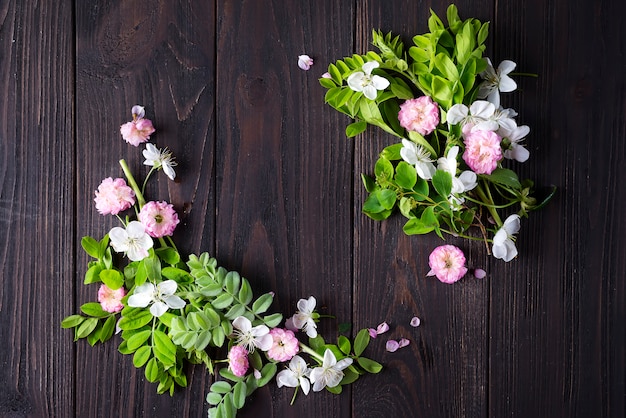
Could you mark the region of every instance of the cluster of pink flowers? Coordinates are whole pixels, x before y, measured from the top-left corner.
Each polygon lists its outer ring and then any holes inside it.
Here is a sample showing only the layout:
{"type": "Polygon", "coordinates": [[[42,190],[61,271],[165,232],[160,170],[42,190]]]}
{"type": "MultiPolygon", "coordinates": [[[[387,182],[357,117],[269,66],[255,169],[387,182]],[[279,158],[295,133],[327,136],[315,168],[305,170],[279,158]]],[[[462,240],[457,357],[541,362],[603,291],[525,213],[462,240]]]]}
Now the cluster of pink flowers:
{"type": "Polygon", "coordinates": [[[148,141],[150,137],[155,131],[154,127],[151,120],[144,118],[145,114],[145,110],[142,106],[136,105],[131,109],[133,120],[120,126],[120,132],[124,140],[130,144],[136,147],[140,144],[148,141]]]}
{"type": "Polygon", "coordinates": [[[172,235],[176,227],[179,223],[179,219],[177,214],[173,207],[173,205],[163,201],[161,202],[149,201],[141,209],[138,215],[139,220],[144,226],[147,233],[154,238],[159,238],[172,235]]]}
{"type": "Polygon", "coordinates": [[[492,131],[482,130],[470,131],[464,137],[465,151],[463,154],[463,159],[472,170],[478,174],[491,174],[497,167],[498,162],[502,159],[501,138],[498,134],[492,131]]]}
{"type": "Polygon", "coordinates": [[[131,207],[135,204],[135,192],[126,183],[124,179],[120,178],[114,179],[110,177],[103,180],[95,193],[95,198],[96,208],[101,215],[115,215],[131,207]]]}
{"type": "Polygon", "coordinates": [[[401,126],[410,131],[415,131],[422,135],[427,135],[433,132],[436,128],[440,121],[438,105],[428,96],[422,96],[415,99],[406,100],[400,107],[398,118],[401,126]]]}
{"type": "Polygon", "coordinates": [[[113,290],[104,284],[102,284],[98,291],[98,302],[100,303],[103,310],[110,313],[115,313],[120,312],[124,306],[120,300],[126,295],[126,291],[123,286],[118,289],[113,290]]]}

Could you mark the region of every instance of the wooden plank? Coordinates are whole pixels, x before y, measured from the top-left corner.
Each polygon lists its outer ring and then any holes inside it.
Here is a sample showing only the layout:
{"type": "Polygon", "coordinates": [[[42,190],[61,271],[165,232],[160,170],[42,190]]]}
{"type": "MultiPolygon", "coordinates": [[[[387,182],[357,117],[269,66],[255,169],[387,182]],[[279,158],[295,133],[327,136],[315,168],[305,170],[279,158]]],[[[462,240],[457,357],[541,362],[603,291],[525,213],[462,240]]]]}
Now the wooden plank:
{"type": "MultiPolygon", "coordinates": [[[[205,1],[169,2],[134,1],[130,2],[91,1],[76,3],[77,69],[77,171],[80,175],[77,184],[78,229],[75,240],[86,234],[103,234],[116,224],[115,218],[98,216],[92,202],[93,192],[103,178],[123,176],[117,161],[124,157],[141,182],[147,171],[141,153],[143,147],[135,148],[125,143],[119,133],[119,126],[130,119],[130,107],[136,103],[144,105],[157,130],[150,140],[159,147],[169,147],[179,162],[176,182],[171,182],[161,173],[147,191],[147,199],[166,200],[173,204],[182,219],[173,238],[183,253],[214,250],[213,215],[215,211],[213,170],[214,154],[214,68],[215,62],[214,39],[215,27],[214,4],[205,1]]],[[[180,416],[205,417],[207,406],[204,400],[211,379],[202,368],[190,368],[188,376],[189,388],[177,391],[174,396],[156,394],[156,385],[146,382],[143,369],[135,370],[131,358],[118,353],[116,345],[121,340],[115,336],[111,343],[92,349],[83,340],[77,344],[76,416],[180,416]]],[[[78,304],[94,300],[97,288],[80,286],[78,304]]],[[[80,252],[77,257],[77,275],[80,281],[88,258],[80,252]]]]}
{"type": "MultiPolygon", "coordinates": [[[[216,167],[218,204],[216,234],[218,258],[230,268],[242,271],[257,292],[276,291],[276,309],[288,315],[294,314],[297,299],[312,295],[316,297],[322,313],[335,315],[342,323],[351,321],[351,159],[351,144],[343,138],[343,120],[323,104],[324,90],[317,81],[331,60],[349,53],[352,45],[353,10],[350,2],[328,1],[310,2],[245,2],[227,1],[218,3],[218,48],[217,81],[218,158],[216,167]],[[305,53],[311,55],[316,61],[309,73],[299,70],[296,57],[305,53]]],[[[339,397],[323,392],[298,397],[295,407],[289,406],[293,389],[277,389],[272,382],[270,387],[258,391],[241,413],[242,417],[289,417],[350,416],[350,393],[339,397]]],[[[335,338],[337,327],[333,320],[324,320],[320,328],[326,338],[335,338]]]]}
{"type": "Polygon", "coordinates": [[[72,274],[73,264],[74,197],[73,192],[73,72],[72,8],[69,2],[38,4],[31,2],[4,1],[0,6],[0,210],[2,217],[0,243],[0,339],[3,343],[0,349],[0,381],[4,384],[0,394],[0,416],[71,416],[74,396],[71,384],[74,372],[72,360],[73,349],[66,332],[60,329],[61,318],[71,309],[74,287],[72,274]]]}
{"type": "MultiPolygon", "coordinates": [[[[383,321],[390,323],[391,331],[372,342],[372,357],[381,359],[386,368],[380,375],[356,383],[353,402],[354,416],[434,417],[439,416],[478,417],[487,415],[487,392],[489,288],[487,283],[468,277],[451,286],[426,276],[429,270],[428,255],[442,241],[434,235],[407,237],[402,232],[403,218],[399,215],[382,222],[370,220],[359,209],[366,196],[365,190],[355,181],[355,279],[354,292],[356,323],[357,327],[372,327],[383,321]],[[411,345],[394,353],[385,352],[385,341],[402,337],[410,339],[411,345]],[[409,325],[412,316],[418,316],[423,323],[418,329],[409,325]]],[[[371,49],[371,30],[376,29],[400,35],[406,45],[410,45],[412,36],[428,31],[427,22],[431,8],[445,21],[447,2],[369,1],[358,4],[357,49],[361,54],[371,49]]],[[[355,140],[355,176],[362,172],[372,175],[375,162],[383,148],[400,140],[378,130],[370,129],[355,140]]],[[[449,238],[445,242],[459,246],[474,264],[470,267],[483,267],[487,259],[484,244],[449,238]]],[[[461,18],[475,17],[485,21],[492,17],[492,5],[487,2],[474,1],[458,6],[461,18]]]]}
{"type": "Polygon", "coordinates": [[[538,73],[539,79],[518,78],[522,92],[514,94],[513,104],[532,130],[527,142],[531,151],[531,160],[520,168],[521,172],[545,185],[556,184],[559,188],[557,196],[547,208],[523,222],[518,241],[521,256],[510,265],[497,267],[492,280],[491,319],[490,411],[493,416],[615,417],[625,415],[624,334],[621,324],[625,315],[623,274],[625,259],[623,246],[615,245],[626,226],[619,213],[625,202],[619,191],[619,180],[624,174],[624,76],[625,56],[619,52],[625,32],[619,18],[625,6],[616,2],[579,4],[574,8],[563,2],[527,2],[522,4],[502,4],[497,9],[495,51],[501,51],[497,59],[518,58],[519,71],[538,73]]]}

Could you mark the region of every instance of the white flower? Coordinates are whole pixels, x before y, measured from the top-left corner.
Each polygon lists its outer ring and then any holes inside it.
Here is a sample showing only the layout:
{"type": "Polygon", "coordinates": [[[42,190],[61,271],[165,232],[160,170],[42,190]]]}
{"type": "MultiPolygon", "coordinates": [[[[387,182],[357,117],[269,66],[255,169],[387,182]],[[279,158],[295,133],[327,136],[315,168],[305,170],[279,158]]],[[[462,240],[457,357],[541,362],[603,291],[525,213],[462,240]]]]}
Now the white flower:
{"type": "Polygon", "coordinates": [[[171,180],[175,179],[176,175],[173,167],[177,165],[171,152],[167,148],[160,150],[154,145],[150,143],[146,143],[146,149],[142,152],[145,159],[144,165],[153,166],[156,168],[162,168],[164,172],[171,180]]]}
{"type": "Polygon", "coordinates": [[[297,304],[298,312],[291,318],[294,328],[303,330],[311,338],[315,338],[317,334],[316,324],[314,320],[313,315],[316,304],[316,298],[312,296],[307,299],[300,299],[297,304]]]}
{"type": "Polygon", "coordinates": [[[480,75],[484,81],[480,84],[477,98],[486,99],[498,108],[500,107],[500,99],[499,92],[512,92],[517,88],[517,84],[507,75],[516,68],[516,63],[509,60],[502,61],[498,67],[497,72],[494,68],[489,58],[486,58],[487,62],[487,67],[480,75]]]}
{"type": "Polygon", "coordinates": [[[520,216],[516,214],[512,214],[506,219],[502,227],[498,230],[493,239],[493,243],[492,252],[494,256],[499,259],[503,259],[507,263],[517,256],[518,252],[514,243],[514,237],[513,235],[520,231],[520,216]]]}
{"type": "Polygon", "coordinates": [[[266,325],[260,325],[253,327],[251,321],[245,317],[239,316],[233,320],[234,333],[236,338],[236,344],[244,346],[250,354],[257,348],[263,351],[267,351],[273,346],[273,337],[269,334],[270,330],[266,325]]]}
{"type": "Polygon", "coordinates": [[[457,178],[456,173],[458,163],[456,159],[459,151],[459,146],[453,146],[448,151],[447,156],[438,158],[438,169],[448,172],[452,177],[452,188],[451,193],[456,194],[465,192],[471,190],[476,187],[477,183],[476,178],[476,174],[472,171],[469,170],[463,171],[457,178]]]}
{"type": "Polygon", "coordinates": [[[126,227],[126,229],[119,227],[115,227],[110,230],[109,235],[111,245],[115,251],[119,253],[124,252],[131,261],[140,261],[149,255],[148,251],[153,245],[152,239],[145,231],[144,225],[137,221],[131,221],[126,227]]]}
{"type": "Polygon", "coordinates": [[[321,391],[325,387],[334,387],[338,385],[343,378],[344,374],[342,370],[351,365],[353,361],[351,358],[345,358],[339,361],[337,361],[335,356],[329,348],[325,350],[322,366],[314,368],[311,372],[310,377],[311,382],[314,383],[313,390],[315,392],[321,391]]]}
{"type": "Polygon", "coordinates": [[[502,127],[498,132],[501,137],[508,139],[510,143],[509,148],[504,151],[504,157],[508,159],[513,159],[519,162],[524,162],[528,160],[529,156],[529,151],[524,146],[519,143],[529,134],[530,128],[526,125],[518,126],[513,120],[511,124],[507,125],[506,127],[502,127]]]}
{"type": "Polygon", "coordinates": [[[298,65],[301,69],[306,71],[310,69],[310,68],[313,64],[313,60],[310,56],[306,55],[300,55],[298,58],[298,65]]]}
{"type": "Polygon", "coordinates": [[[304,394],[307,395],[310,389],[310,382],[308,378],[311,372],[306,363],[299,355],[295,355],[291,360],[287,369],[278,373],[276,377],[277,385],[279,388],[283,386],[290,387],[301,387],[304,394]]]}
{"type": "Polygon", "coordinates": [[[430,153],[425,148],[414,143],[406,139],[402,139],[403,148],[400,150],[400,154],[404,161],[414,166],[419,177],[426,180],[432,179],[436,169],[430,157],[430,153]]]}
{"type": "Polygon", "coordinates": [[[371,74],[372,70],[380,66],[377,61],[371,61],[364,64],[361,71],[356,72],[350,75],[347,80],[348,85],[352,90],[363,93],[367,99],[374,100],[377,96],[377,91],[386,89],[391,84],[388,80],[380,76],[371,74]]]}
{"type": "Polygon", "coordinates": [[[472,124],[472,131],[479,130],[495,131],[499,128],[498,122],[492,119],[496,111],[496,107],[490,102],[482,100],[476,100],[469,108],[463,104],[456,104],[449,109],[446,118],[448,123],[454,125],[462,122],[463,125],[472,124]]]}
{"type": "Polygon", "coordinates": [[[168,309],[181,309],[185,307],[186,303],[184,300],[174,294],[177,289],[177,283],[172,280],[167,280],[157,284],[156,286],[152,283],[146,283],[137,287],[132,295],[128,299],[128,306],[144,308],[151,304],[150,311],[155,317],[159,317],[165,313],[168,309]]]}

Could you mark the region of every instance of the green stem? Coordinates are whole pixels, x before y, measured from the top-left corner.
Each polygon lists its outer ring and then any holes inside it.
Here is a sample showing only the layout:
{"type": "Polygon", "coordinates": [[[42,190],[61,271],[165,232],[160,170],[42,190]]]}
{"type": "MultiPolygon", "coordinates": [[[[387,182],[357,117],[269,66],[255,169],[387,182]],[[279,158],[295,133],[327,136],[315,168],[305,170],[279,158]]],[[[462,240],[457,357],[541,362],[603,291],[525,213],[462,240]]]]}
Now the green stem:
{"type": "Polygon", "coordinates": [[[131,187],[136,195],[140,210],[145,204],[145,200],[142,193],[137,184],[125,160],[121,159],[119,163],[131,187]]]}
{"type": "MultiPolygon", "coordinates": [[[[484,241],[486,240],[484,238],[470,236],[468,235],[458,233],[444,229],[441,229],[442,232],[446,233],[455,237],[456,237],[477,241],[484,241]]],[[[491,240],[487,240],[486,241],[491,242],[491,240]]]]}
{"type": "Polygon", "coordinates": [[[301,342],[299,342],[299,345],[302,351],[310,355],[316,359],[317,360],[323,363],[324,357],[319,354],[313,350],[313,349],[301,342]]]}
{"type": "Polygon", "coordinates": [[[151,175],[155,169],[153,166],[147,175],[142,185],[142,189],[141,187],[142,194],[145,193],[145,189],[148,181],[151,175]]]}
{"type": "Polygon", "coordinates": [[[484,182],[486,189],[486,193],[483,189],[481,185],[478,185],[475,190],[480,198],[487,208],[487,209],[492,216],[498,227],[501,227],[503,224],[499,215],[496,209],[488,184],[484,182]]]}

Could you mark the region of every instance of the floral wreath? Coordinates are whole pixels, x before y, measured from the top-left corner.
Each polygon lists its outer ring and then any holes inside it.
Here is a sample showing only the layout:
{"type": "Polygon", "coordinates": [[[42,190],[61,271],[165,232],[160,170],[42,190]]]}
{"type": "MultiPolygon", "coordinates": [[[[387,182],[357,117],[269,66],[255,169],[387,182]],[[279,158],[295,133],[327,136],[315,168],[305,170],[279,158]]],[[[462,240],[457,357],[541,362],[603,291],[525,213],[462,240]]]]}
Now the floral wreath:
{"type": "MultiPolygon", "coordinates": [[[[176,162],[171,152],[148,142],[155,129],[142,106],[132,106],[132,120],[119,127],[123,140],[136,147],[145,142],[144,165],[151,167],[140,188],[124,159],[119,162],[126,179],[106,177],[95,191],[95,207],[100,214],[117,216],[122,226],[112,228],[103,238],[82,237],[81,246],[90,257],[83,283],[98,284],[97,301],[81,305],[81,313],[65,317],[60,326],[74,330],[74,340],[85,339],[92,346],[120,334],[119,352],[133,356],[134,367],[143,368],[147,381],[157,383],[157,392],[173,394],[176,386],[187,386],[184,363],[203,364],[216,379],[207,396],[209,417],[233,417],[253,391],[275,379],[278,387],[295,388],[292,403],[300,390],[305,395],[325,389],[336,394],[366,373],[380,373],[383,365],[363,355],[372,339],[390,330],[387,323],[357,331],[353,339],[344,334],[328,342],[317,331],[316,299],[312,296],[298,300],[296,312],[283,322],[283,314],[269,312],[275,293],[269,292],[255,298],[250,282],[234,271],[228,271],[207,253],[183,258],[171,237],[180,221],[173,205],[163,201],[147,201],[144,195],[147,182],[158,170],[174,181],[176,162]]],[[[369,195],[362,210],[373,219],[384,220],[398,209],[408,219],[403,231],[408,234],[443,233],[491,242],[493,256],[509,261],[517,255],[513,235],[519,231],[520,217],[542,206],[550,196],[540,204],[531,196],[532,181],[519,181],[515,172],[503,166],[503,158],[525,162],[530,154],[522,143],[530,129],[515,122],[516,111],[499,106],[499,93],[515,90],[516,84],[508,75],[516,65],[506,60],[496,69],[482,55],[489,25],[472,18],[461,22],[454,6],[447,8],[448,28],[431,12],[429,33],[415,37],[407,55],[399,38],[373,31],[374,43],[382,52],[351,56],[332,64],[319,82],[328,89],[325,102],[356,120],[345,129],[348,137],[356,136],[372,124],[403,140],[384,149],[376,163],[374,177],[362,176],[369,195]],[[465,234],[472,225],[481,229],[482,239],[465,234]],[[502,221],[500,210],[519,209],[502,221]],[[482,221],[485,210],[493,227],[482,221]],[[487,231],[495,231],[493,238],[487,238],[487,231]]],[[[452,245],[441,245],[429,255],[430,274],[452,284],[467,273],[463,251],[452,245]]],[[[406,338],[387,340],[385,349],[391,353],[411,343],[406,338]]],[[[300,55],[298,67],[307,71],[314,63],[308,55],[300,55]]],[[[409,324],[418,328],[421,319],[414,317],[409,324]]]]}

